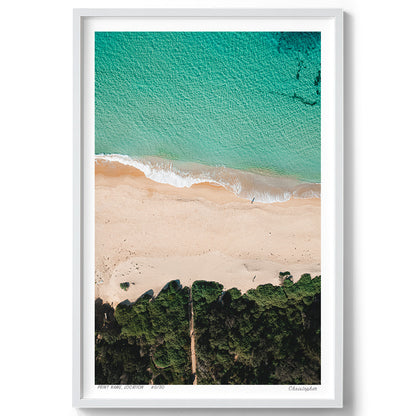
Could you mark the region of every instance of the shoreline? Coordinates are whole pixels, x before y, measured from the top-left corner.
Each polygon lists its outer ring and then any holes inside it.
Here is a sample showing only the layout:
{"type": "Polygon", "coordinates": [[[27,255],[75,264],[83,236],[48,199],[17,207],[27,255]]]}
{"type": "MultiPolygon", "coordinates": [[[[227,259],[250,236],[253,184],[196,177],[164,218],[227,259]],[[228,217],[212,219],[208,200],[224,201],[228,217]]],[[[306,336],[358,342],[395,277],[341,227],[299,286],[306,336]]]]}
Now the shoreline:
{"type": "Polygon", "coordinates": [[[225,290],[236,287],[243,293],[250,289],[266,283],[279,284],[279,272],[289,271],[296,282],[304,272],[314,277],[320,274],[320,198],[292,199],[286,202],[264,204],[248,201],[239,197],[222,187],[208,183],[195,184],[188,188],[180,188],[152,181],[136,168],[114,163],[97,163],[95,167],[96,210],[95,297],[115,305],[125,300],[134,301],[147,291],[153,290],[155,296],[170,280],[179,280],[183,286],[189,286],[196,280],[216,281],[224,285],[225,290]],[[130,282],[127,292],[119,287],[122,282],[130,282]]]}
{"type": "Polygon", "coordinates": [[[108,155],[95,155],[95,166],[110,170],[117,169],[124,169],[128,174],[137,175],[131,170],[135,170],[157,183],[173,185],[177,188],[188,188],[200,184],[208,184],[224,188],[239,197],[250,201],[254,198],[258,202],[265,203],[286,202],[292,199],[307,199],[320,198],[321,187],[320,183],[303,181],[293,177],[280,175],[271,171],[253,170],[243,170],[219,166],[210,166],[194,162],[184,162],[165,159],[158,157],[146,157],[134,159],[126,155],[116,154],[108,155]]]}

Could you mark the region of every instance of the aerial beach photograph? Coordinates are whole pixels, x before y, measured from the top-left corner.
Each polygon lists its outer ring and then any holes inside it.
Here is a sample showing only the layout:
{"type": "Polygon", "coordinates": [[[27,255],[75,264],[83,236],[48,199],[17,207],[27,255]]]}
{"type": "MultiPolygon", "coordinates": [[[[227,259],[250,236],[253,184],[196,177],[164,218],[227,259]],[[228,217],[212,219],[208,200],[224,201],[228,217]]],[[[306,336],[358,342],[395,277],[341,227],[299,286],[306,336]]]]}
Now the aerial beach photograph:
{"type": "Polygon", "coordinates": [[[321,32],[95,32],[95,385],[144,384],[315,385],[321,382],[321,32]]]}

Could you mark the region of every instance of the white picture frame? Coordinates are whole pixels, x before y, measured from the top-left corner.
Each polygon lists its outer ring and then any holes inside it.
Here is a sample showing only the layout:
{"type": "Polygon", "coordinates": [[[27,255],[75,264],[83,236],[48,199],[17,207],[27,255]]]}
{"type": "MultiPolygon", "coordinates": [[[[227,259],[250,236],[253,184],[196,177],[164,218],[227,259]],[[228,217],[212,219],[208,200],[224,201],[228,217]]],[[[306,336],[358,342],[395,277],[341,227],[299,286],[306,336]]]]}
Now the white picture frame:
{"type": "Polygon", "coordinates": [[[74,202],[73,323],[73,406],[81,408],[131,407],[136,408],[335,408],[342,407],[343,375],[343,156],[343,14],[341,9],[75,9],[74,14],[74,181],[73,198],[74,202]],[[178,390],[161,389],[152,391],[147,389],[131,391],[128,396],[91,393],[88,389],[88,370],[91,366],[91,356],[86,353],[91,326],[90,318],[93,305],[87,284],[90,267],[93,257],[88,245],[91,221],[91,181],[88,161],[91,138],[86,132],[93,107],[87,96],[87,92],[90,74],[87,67],[88,55],[92,51],[85,45],[91,30],[95,31],[93,22],[99,21],[101,28],[108,23],[109,30],[115,30],[111,22],[120,21],[128,22],[127,26],[139,21],[149,28],[159,19],[171,22],[182,20],[209,21],[221,28],[224,22],[249,22],[250,27],[262,31],[265,24],[281,23],[285,27],[299,30],[299,21],[303,25],[309,22],[319,29],[325,26],[328,39],[326,57],[331,75],[324,86],[327,90],[328,130],[332,136],[322,158],[327,167],[323,174],[332,177],[327,187],[326,216],[322,216],[323,227],[327,227],[327,241],[323,241],[322,252],[328,247],[328,262],[332,275],[332,283],[327,293],[331,298],[327,311],[328,324],[325,336],[327,348],[323,348],[323,354],[330,356],[327,382],[330,387],[320,394],[307,389],[301,390],[284,386],[284,394],[262,386],[255,390],[250,386],[245,386],[244,390],[232,392],[231,398],[219,397],[213,389],[200,396],[193,394],[192,389],[205,386],[185,386],[178,390]]]}

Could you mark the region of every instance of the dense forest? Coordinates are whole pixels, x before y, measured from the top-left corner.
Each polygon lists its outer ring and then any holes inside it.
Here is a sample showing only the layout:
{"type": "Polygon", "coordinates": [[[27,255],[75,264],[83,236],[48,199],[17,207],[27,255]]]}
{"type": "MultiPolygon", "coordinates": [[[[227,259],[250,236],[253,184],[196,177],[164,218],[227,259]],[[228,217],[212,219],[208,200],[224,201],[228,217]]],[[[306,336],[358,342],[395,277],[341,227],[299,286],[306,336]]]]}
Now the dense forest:
{"type": "Polygon", "coordinates": [[[189,384],[191,379],[189,317],[188,309],[189,295],[189,288],[180,286],[177,281],[172,281],[154,299],[150,293],[145,294],[134,303],[123,302],[116,307],[115,311],[107,304],[103,304],[99,298],[96,302],[96,316],[95,320],[96,340],[95,353],[96,357],[95,374],[95,384],[189,384]]]}
{"type": "Polygon", "coordinates": [[[134,303],[124,302],[114,308],[97,298],[95,323],[96,337],[96,355],[95,376],[96,384],[192,384],[190,341],[190,309],[193,305],[198,384],[320,384],[320,276],[313,278],[305,273],[297,283],[292,282],[292,276],[288,273],[281,273],[282,285],[276,287],[271,284],[259,286],[242,295],[238,289],[223,290],[223,286],[216,282],[197,281],[193,283],[192,288],[182,287],[178,281],[171,281],[156,297],[147,292],[134,303]]]}

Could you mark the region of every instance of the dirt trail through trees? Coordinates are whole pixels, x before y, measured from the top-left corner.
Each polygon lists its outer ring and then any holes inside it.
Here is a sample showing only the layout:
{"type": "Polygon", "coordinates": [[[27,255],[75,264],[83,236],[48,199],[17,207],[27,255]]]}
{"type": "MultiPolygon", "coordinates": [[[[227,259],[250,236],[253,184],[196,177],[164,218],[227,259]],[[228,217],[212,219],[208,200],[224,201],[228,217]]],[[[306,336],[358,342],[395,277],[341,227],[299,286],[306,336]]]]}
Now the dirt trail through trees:
{"type": "Polygon", "coordinates": [[[191,361],[193,380],[193,385],[197,385],[196,361],[195,343],[194,324],[193,306],[192,293],[192,288],[190,288],[189,302],[190,312],[190,328],[191,350],[191,361]]]}

